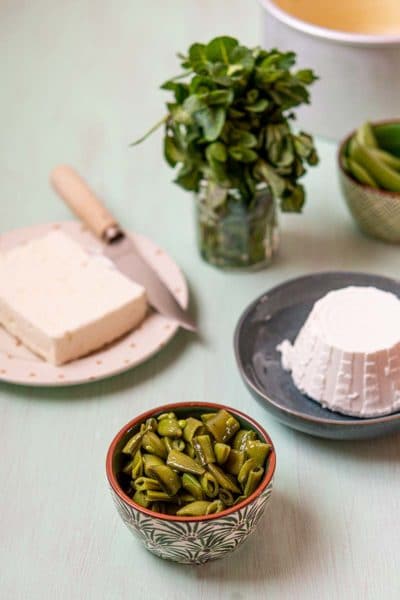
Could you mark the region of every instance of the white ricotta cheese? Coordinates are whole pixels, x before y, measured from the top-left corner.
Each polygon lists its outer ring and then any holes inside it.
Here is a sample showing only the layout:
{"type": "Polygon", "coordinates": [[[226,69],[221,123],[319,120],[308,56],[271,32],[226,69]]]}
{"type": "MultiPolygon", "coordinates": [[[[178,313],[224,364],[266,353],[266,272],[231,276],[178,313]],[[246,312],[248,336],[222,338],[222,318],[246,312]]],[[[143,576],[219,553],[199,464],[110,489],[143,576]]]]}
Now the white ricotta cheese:
{"type": "Polygon", "coordinates": [[[61,232],[55,231],[45,236],[0,254],[0,324],[32,350],[50,362],[59,365],[85,355],[101,347],[133,329],[145,317],[147,304],[145,291],[143,287],[131,281],[101,258],[87,254],[79,244],[61,232]]]}
{"type": "Polygon", "coordinates": [[[395,295],[372,287],[349,287],[330,292],[315,304],[293,345],[286,339],[278,347],[282,354],[282,366],[291,371],[294,382],[300,391],[334,411],[355,416],[368,417],[387,414],[400,410],[400,301],[395,295]]]}

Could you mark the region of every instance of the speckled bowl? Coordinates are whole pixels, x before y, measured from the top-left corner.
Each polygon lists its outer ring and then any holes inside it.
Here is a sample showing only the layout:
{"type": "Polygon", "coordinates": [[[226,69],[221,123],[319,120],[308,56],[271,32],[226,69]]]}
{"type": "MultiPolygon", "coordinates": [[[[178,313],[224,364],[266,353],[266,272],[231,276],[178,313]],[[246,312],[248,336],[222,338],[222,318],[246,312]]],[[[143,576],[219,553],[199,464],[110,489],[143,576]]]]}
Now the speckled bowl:
{"type": "MultiPolygon", "coordinates": [[[[349,141],[356,131],[352,131],[339,145],[338,160],[339,181],[348,207],[359,229],[368,236],[390,243],[400,243],[400,193],[378,189],[358,182],[345,170],[343,162],[343,154],[349,141]]],[[[388,123],[388,121],[372,123],[374,128],[378,128],[388,123]]],[[[400,138],[400,121],[390,121],[399,125],[399,140],[400,138]]]]}
{"type": "Polygon", "coordinates": [[[262,427],[251,418],[230,407],[209,403],[179,403],[161,406],[140,415],[125,425],[114,438],[109,448],[106,461],[106,469],[113,499],[120,516],[129,529],[145,546],[149,551],[164,559],[189,564],[200,564],[226,556],[240,546],[254,530],[264,512],[271,494],[276,461],[276,455],[271,439],[262,427]],[[118,454],[129,436],[138,430],[141,424],[149,417],[155,417],[162,413],[172,411],[182,418],[188,414],[194,415],[221,409],[222,407],[237,418],[243,427],[254,429],[261,440],[271,444],[272,448],[269,456],[265,475],[259,487],[244,501],[219,513],[198,517],[179,517],[154,512],[139,505],[126,495],[119,485],[116,475],[118,454]]]}

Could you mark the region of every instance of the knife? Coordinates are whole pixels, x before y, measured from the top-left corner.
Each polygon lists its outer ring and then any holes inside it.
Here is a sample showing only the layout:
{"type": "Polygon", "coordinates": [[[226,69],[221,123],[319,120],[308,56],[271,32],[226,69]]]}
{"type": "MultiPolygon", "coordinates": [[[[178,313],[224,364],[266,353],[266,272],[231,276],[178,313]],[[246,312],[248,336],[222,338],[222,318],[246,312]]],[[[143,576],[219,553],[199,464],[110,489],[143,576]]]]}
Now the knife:
{"type": "Polygon", "coordinates": [[[50,178],[53,187],[79,219],[85,223],[96,236],[104,242],[103,254],[113,262],[119,271],[145,288],[149,302],[153,308],[165,316],[176,321],[182,327],[191,331],[196,331],[196,323],[180,305],[164,283],[142,255],[132,239],[126,234],[109,211],[73,168],[63,165],[55,168],[52,172],[50,178]]]}

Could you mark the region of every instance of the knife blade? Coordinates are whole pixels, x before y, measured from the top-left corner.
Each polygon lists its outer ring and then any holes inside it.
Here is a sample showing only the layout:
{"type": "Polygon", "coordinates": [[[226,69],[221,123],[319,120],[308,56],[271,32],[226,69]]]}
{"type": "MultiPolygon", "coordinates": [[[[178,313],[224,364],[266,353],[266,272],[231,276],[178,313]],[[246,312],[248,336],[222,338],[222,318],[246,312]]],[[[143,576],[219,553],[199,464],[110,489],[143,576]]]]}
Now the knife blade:
{"type": "Polygon", "coordinates": [[[119,271],[145,288],[150,305],[163,315],[176,321],[184,328],[190,331],[197,331],[195,322],[178,302],[156,272],[141,253],[133,239],[125,233],[113,216],[73,168],[62,164],[52,171],[50,178],[53,187],[71,209],[90,229],[95,235],[103,241],[103,254],[113,262],[119,271]]]}

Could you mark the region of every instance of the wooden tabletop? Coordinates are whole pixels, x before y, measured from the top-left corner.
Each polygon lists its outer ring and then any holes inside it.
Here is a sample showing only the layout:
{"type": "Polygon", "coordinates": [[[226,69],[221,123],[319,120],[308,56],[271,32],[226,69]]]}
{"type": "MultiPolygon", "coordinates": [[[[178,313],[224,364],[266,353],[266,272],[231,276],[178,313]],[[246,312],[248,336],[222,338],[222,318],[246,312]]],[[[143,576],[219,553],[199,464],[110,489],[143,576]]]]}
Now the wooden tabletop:
{"type": "Polygon", "coordinates": [[[189,43],[223,33],[233,34],[252,46],[260,42],[260,13],[256,1],[239,0],[146,0],[82,0],[75,2],[14,0],[0,5],[0,224],[2,232],[31,224],[70,219],[68,211],[49,188],[48,173],[58,163],[72,163],[107,201],[123,224],[154,239],[178,261],[190,281],[192,312],[198,316],[202,339],[181,331],[168,346],[148,362],[118,377],[89,385],[60,389],[36,389],[0,383],[0,597],[5,600],[123,600],[133,598],[152,600],[209,599],[255,600],[396,599],[400,596],[398,511],[400,494],[399,436],[374,441],[341,443],[308,437],[277,424],[248,394],[237,371],[232,348],[233,329],[241,312],[257,295],[290,277],[327,269],[347,269],[399,276],[399,249],[366,239],[355,230],[338,188],[334,144],[317,140],[322,163],[305,178],[308,200],[303,214],[281,218],[282,240],[280,254],[269,269],[256,273],[221,272],[201,262],[196,249],[192,198],[171,182],[174,173],[163,163],[159,134],[135,149],[127,145],[162,116],[165,95],[157,86],[179,70],[175,52],[187,50],[189,43]],[[277,472],[272,501],[256,533],[231,557],[198,568],[161,561],[147,552],[131,535],[117,515],[106,484],[104,462],[107,448],[116,431],[139,412],[163,403],[187,400],[220,402],[241,409],[260,421],[271,434],[277,449],[277,472]]]}

